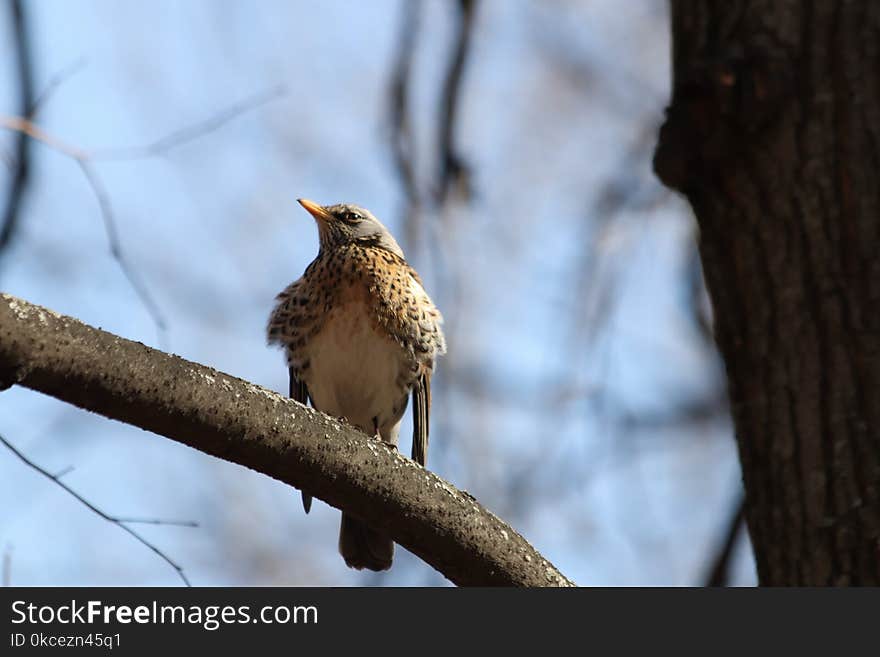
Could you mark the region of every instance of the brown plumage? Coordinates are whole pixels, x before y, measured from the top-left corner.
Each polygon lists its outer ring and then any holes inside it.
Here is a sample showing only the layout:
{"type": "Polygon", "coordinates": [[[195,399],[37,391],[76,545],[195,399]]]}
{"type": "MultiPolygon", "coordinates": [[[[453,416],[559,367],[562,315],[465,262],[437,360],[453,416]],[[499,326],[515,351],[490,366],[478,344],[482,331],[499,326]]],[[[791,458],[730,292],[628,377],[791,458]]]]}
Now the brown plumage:
{"type": "MultiPolygon", "coordinates": [[[[430,383],[435,358],[446,351],[441,316],[424,289],[417,273],[409,266],[394,238],[375,217],[362,208],[346,204],[324,207],[303,199],[299,202],[315,217],[320,233],[320,249],[317,258],[306,268],[304,275],[279,294],[268,327],[269,342],[285,347],[290,374],[290,395],[302,403],[311,402],[314,408],[343,419],[370,435],[397,446],[400,423],[411,393],[413,401],[413,459],[425,466],[429,431],[430,383]]],[[[392,562],[393,544],[388,538],[364,525],[359,519],[342,514],[339,548],[347,564],[353,568],[388,569],[392,562]]],[[[311,496],[303,490],[303,503],[307,513],[311,504],[311,496]]]]}

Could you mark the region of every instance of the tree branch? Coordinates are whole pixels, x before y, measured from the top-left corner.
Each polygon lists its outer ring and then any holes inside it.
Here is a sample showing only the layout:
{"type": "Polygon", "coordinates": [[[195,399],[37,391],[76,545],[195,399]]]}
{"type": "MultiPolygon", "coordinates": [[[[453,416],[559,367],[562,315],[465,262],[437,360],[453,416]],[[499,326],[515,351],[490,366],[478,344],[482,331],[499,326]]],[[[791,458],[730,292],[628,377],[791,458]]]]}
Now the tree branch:
{"type": "Polygon", "coordinates": [[[413,133],[410,116],[410,79],[414,53],[419,25],[420,2],[411,1],[404,3],[398,45],[390,89],[391,100],[389,110],[390,135],[391,151],[395,168],[405,196],[406,209],[403,218],[406,234],[406,248],[416,250],[422,240],[420,202],[416,170],[415,153],[416,141],[413,133]]]}
{"type": "Polygon", "coordinates": [[[443,86],[439,127],[440,169],[438,177],[439,181],[437,192],[438,202],[442,203],[446,200],[454,184],[466,199],[471,196],[470,170],[455,148],[454,135],[457,125],[460,106],[460,98],[465,68],[471,44],[477,0],[458,0],[458,25],[454,48],[443,86]]]}
{"type": "Polygon", "coordinates": [[[30,120],[34,120],[42,108],[56,92],[60,86],[84,68],[86,64],[85,58],[79,58],[52,76],[43,89],[34,100],[26,115],[30,120]]]}
{"type": "Polygon", "coordinates": [[[180,526],[196,527],[196,523],[188,522],[166,521],[155,519],[135,519],[112,516],[106,513],[94,505],[62,481],[61,477],[65,472],[53,474],[29,459],[5,438],[0,434],[0,442],[24,463],[52,481],[86,507],[101,518],[119,527],[157,555],[175,570],[186,586],[192,586],[181,566],[174,561],[163,551],[136,531],[129,527],[124,523],[138,523],[162,525],[174,524],[180,526]]]}
{"type": "MultiPolygon", "coordinates": [[[[20,132],[16,137],[15,154],[12,159],[14,167],[7,200],[0,221],[0,252],[9,245],[17,228],[21,206],[27,186],[30,170],[29,145],[27,137],[20,132]]],[[[21,115],[27,117],[31,116],[34,109],[33,87],[29,41],[24,9],[20,0],[9,0],[14,26],[14,40],[17,57],[21,115]]]]}
{"type": "Polygon", "coordinates": [[[186,126],[145,145],[94,150],[89,153],[89,158],[95,160],[110,161],[133,160],[161,156],[176,148],[216,131],[244,114],[286,95],[287,89],[283,84],[249,96],[225,108],[207,119],[186,126]]]}
{"type": "Polygon", "coordinates": [[[719,545],[710,567],[704,578],[705,586],[710,587],[720,587],[727,586],[730,578],[730,565],[737,539],[745,523],[745,499],[742,495],[736,501],[724,532],[723,540],[719,545]]]}
{"type": "Polygon", "coordinates": [[[108,333],[11,296],[0,293],[0,389],[17,383],[81,407],[159,434],[199,450],[248,467],[305,490],[333,506],[357,516],[389,536],[459,585],[568,586],[574,585],[509,526],[469,496],[397,452],[369,438],[349,426],[262,387],[108,333]]]}

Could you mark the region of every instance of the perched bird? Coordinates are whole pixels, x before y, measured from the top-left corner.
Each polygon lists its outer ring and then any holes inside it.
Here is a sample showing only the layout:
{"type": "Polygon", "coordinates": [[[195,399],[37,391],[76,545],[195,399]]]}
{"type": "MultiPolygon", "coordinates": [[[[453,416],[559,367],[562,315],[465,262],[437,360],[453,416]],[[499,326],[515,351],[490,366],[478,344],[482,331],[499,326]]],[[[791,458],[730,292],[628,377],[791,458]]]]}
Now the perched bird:
{"type": "MultiPolygon", "coordinates": [[[[279,294],[268,324],[268,342],[285,347],[290,376],[290,397],[343,420],[367,434],[396,447],[402,416],[412,395],[414,421],[412,459],[425,466],[429,432],[430,384],[435,359],[447,350],[441,326],[443,320],[393,236],[368,210],[349,204],[322,206],[301,198],[298,202],[316,219],[320,243],[318,255],[301,277],[279,294]]],[[[383,571],[392,565],[393,541],[343,512],[338,547],[348,567],[383,571]]],[[[303,504],[307,514],[311,505],[311,496],[303,490],[303,504]]]]}

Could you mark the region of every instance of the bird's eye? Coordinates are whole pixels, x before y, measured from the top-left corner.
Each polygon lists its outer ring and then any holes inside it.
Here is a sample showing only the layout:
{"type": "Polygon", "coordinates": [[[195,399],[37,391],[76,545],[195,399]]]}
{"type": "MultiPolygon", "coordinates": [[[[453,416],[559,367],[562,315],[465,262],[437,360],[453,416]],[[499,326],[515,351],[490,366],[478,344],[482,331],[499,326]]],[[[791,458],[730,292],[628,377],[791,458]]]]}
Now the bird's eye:
{"type": "Polygon", "coordinates": [[[353,224],[359,222],[362,218],[357,212],[347,211],[342,214],[342,218],[346,223],[353,224]]]}

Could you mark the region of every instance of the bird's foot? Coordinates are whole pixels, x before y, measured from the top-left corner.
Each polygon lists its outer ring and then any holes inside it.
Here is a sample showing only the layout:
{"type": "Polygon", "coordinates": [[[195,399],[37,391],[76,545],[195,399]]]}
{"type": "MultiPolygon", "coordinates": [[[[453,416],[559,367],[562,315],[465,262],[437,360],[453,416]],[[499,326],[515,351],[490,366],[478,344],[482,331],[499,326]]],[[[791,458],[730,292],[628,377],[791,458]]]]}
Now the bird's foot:
{"type": "Polygon", "coordinates": [[[398,448],[396,444],[386,442],[378,432],[370,437],[374,440],[382,443],[393,451],[398,451],[398,448]]]}
{"type": "Polygon", "coordinates": [[[378,429],[378,421],[375,417],[373,421],[374,427],[374,434],[372,435],[372,439],[382,443],[393,450],[393,451],[397,451],[397,445],[393,443],[386,442],[381,435],[378,429]]]}

